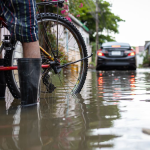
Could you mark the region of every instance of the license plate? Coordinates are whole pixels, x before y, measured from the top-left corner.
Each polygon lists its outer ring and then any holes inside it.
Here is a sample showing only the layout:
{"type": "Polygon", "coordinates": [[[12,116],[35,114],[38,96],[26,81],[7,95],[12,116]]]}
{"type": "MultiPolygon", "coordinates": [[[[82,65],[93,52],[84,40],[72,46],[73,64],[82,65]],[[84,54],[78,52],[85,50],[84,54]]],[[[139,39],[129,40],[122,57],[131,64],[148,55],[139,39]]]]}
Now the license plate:
{"type": "Polygon", "coordinates": [[[113,51],[112,50],[111,55],[120,56],[121,55],[121,51],[113,51]]]}

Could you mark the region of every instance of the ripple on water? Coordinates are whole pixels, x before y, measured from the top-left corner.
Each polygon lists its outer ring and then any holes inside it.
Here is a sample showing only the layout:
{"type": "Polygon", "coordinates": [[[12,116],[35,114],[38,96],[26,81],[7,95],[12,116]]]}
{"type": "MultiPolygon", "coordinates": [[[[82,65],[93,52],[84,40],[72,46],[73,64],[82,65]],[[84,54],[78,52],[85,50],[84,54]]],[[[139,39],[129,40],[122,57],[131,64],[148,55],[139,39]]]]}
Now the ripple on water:
{"type": "Polygon", "coordinates": [[[82,94],[72,95],[66,94],[66,89],[59,87],[51,94],[46,93],[41,93],[41,102],[37,106],[28,108],[19,107],[20,102],[17,100],[12,100],[10,95],[7,93],[5,101],[0,101],[0,109],[1,113],[0,122],[0,137],[6,140],[0,140],[0,145],[5,146],[9,145],[10,149],[18,149],[18,147],[24,149],[33,148],[53,150],[55,149],[62,150],[60,149],[79,150],[97,150],[101,149],[108,150],[127,150],[125,149],[134,150],[148,150],[150,146],[150,136],[143,133],[141,128],[150,128],[150,120],[149,116],[150,112],[150,75],[149,77],[150,69],[137,69],[137,71],[101,71],[89,70],[86,82],[81,93],[82,94]],[[6,107],[10,107],[6,114],[6,107]]]}

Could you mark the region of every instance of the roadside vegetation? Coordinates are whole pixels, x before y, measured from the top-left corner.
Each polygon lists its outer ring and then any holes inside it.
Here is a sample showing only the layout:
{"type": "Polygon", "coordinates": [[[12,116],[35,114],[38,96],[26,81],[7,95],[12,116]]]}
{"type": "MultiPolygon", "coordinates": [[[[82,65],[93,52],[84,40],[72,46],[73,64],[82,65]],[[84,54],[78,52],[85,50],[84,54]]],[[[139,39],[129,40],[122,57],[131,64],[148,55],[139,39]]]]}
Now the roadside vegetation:
{"type": "Polygon", "coordinates": [[[139,65],[139,68],[146,67],[150,67],[150,54],[149,56],[148,51],[147,49],[145,55],[144,53],[140,54],[140,57],[143,57],[143,63],[139,65]]]}

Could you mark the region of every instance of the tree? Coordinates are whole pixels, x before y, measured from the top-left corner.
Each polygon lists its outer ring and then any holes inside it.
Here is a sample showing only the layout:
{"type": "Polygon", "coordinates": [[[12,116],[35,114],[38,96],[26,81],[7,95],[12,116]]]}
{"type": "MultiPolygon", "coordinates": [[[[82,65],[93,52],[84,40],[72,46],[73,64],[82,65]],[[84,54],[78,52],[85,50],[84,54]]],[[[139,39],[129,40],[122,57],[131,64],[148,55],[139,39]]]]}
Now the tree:
{"type": "MultiPolygon", "coordinates": [[[[108,41],[114,41],[115,39],[109,33],[118,33],[118,23],[125,20],[122,19],[118,16],[111,12],[111,5],[110,3],[103,0],[99,0],[99,9],[100,7],[99,14],[99,32],[102,33],[104,32],[102,31],[106,31],[108,32],[108,35],[101,34],[99,37],[100,44],[101,43],[108,41]]],[[[79,13],[80,14],[80,18],[77,19],[81,20],[84,23],[86,23],[86,25],[90,30],[90,38],[91,42],[95,42],[95,37],[93,36],[95,32],[96,23],[95,16],[95,11],[96,7],[94,1],[92,0],[78,0],[78,3],[83,3],[83,7],[82,8],[76,7],[74,5],[71,1],[73,0],[70,0],[70,4],[69,9],[70,7],[70,12],[73,12],[76,17],[79,13]]]]}
{"type": "MultiPolygon", "coordinates": [[[[94,55],[93,58],[93,62],[95,62],[95,57],[94,57],[96,53],[96,48],[95,44],[96,36],[94,36],[94,34],[96,35],[96,11],[95,13],[96,7],[95,2],[92,0],[78,0],[78,4],[73,2],[75,0],[69,0],[70,2],[70,7],[69,5],[70,12],[72,12],[76,17],[79,13],[80,14],[80,18],[77,18],[82,22],[89,28],[90,32],[90,40],[93,47],[92,50],[94,55]],[[81,3],[83,3],[83,7],[82,8],[76,7],[81,3]]],[[[118,30],[119,25],[118,24],[119,22],[124,21],[123,19],[111,12],[111,4],[108,2],[104,0],[99,0],[99,12],[98,10],[99,16],[99,43],[101,44],[108,41],[115,41],[115,38],[111,36],[110,32],[111,33],[119,33],[118,30]],[[108,34],[104,34],[104,30],[106,33],[108,34]]]]}

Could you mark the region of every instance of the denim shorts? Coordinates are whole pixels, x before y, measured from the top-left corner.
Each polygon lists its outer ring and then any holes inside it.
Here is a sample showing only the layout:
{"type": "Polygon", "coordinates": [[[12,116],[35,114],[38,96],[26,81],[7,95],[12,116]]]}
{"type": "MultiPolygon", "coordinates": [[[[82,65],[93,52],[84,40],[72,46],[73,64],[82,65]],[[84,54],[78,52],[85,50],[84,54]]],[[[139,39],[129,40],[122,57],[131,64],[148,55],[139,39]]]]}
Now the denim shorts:
{"type": "Polygon", "coordinates": [[[11,37],[15,39],[16,40],[23,42],[33,42],[38,40],[38,29],[36,15],[36,0],[0,0],[0,15],[4,17],[6,21],[8,26],[8,30],[10,31],[11,37]]]}

